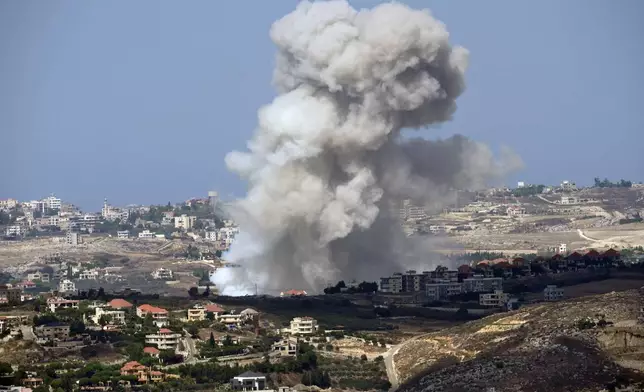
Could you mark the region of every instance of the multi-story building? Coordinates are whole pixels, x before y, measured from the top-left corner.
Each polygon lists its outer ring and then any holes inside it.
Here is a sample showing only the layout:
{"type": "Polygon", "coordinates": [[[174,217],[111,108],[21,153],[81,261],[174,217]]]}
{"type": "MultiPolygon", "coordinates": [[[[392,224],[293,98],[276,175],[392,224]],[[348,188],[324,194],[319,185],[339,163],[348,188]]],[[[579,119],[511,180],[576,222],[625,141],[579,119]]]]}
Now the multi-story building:
{"type": "Polygon", "coordinates": [[[27,325],[31,318],[29,315],[0,315],[0,332],[3,332],[11,328],[16,328],[22,325],[27,325]]]}
{"type": "Polygon", "coordinates": [[[493,291],[502,289],[503,282],[503,278],[488,278],[480,276],[475,275],[474,277],[465,279],[463,281],[463,292],[469,292],[480,293],[493,291]]]}
{"type": "Polygon", "coordinates": [[[38,326],[34,328],[35,335],[40,339],[49,340],[64,340],[68,338],[70,333],[70,328],[69,324],[55,322],[38,326]]]}
{"type": "Polygon", "coordinates": [[[223,227],[218,230],[218,238],[226,248],[230,247],[234,241],[235,237],[239,232],[238,227],[231,226],[227,227],[223,227]]]}
{"type": "Polygon", "coordinates": [[[564,290],[563,288],[559,288],[555,285],[549,285],[543,290],[544,296],[544,300],[547,301],[556,301],[562,299],[564,295],[564,290]]]}
{"type": "Polygon", "coordinates": [[[79,245],[82,241],[80,234],[81,233],[70,231],[69,230],[66,234],[66,244],[73,246],[75,246],[79,245]]]}
{"type": "Polygon", "coordinates": [[[143,304],[137,308],[137,316],[141,318],[145,318],[149,315],[152,317],[154,325],[158,327],[164,327],[169,324],[168,315],[168,311],[162,308],[157,307],[147,304],[143,304]]]}
{"type": "Polygon", "coordinates": [[[76,288],[75,283],[68,279],[63,279],[59,284],[59,292],[64,293],[72,293],[76,292],[76,288]]]}
{"type": "Polygon", "coordinates": [[[18,204],[18,201],[10,198],[11,199],[4,199],[0,200],[0,209],[4,209],[6,210],[15,208],[18,204]]]}
{"type": "Polygon", "coordinates": [[[220,314],[216,317],[217,321],[218,321],[223,324],[229,326],[239,326],[245,321],[245,317],[243,315],[236,313],[233,313],[229,314],[220,314]]]}
{"type": "Polygon", "coordinates": [[[180,229],[186,230],[186,231],[191,229],[194,225],[196,221],[197,218],[194,216],[190,216],[183,214],[183,215],[176,217],[174,217],[174,220],[175,228],[180,229]]]}
{"type": "Polygon", "coordinates": [[[380,291],[384,293],[399,293],[403,291],[402,280],[402,273],[395,273],[390,277],[381,278],[380,283],[380,291]]]}
{"type": "Polygon", "coordinates": [[[129,230],[125,230],[121,231],[117,231],[117,238],[122,239],[128,239],[130,235],[130,234],[129,230]]]}
{"type": "Polygon", "coordinates": [[[39,271],[34,272],[30,273],[27,276],[27,280],[34,281],[39,281],[45,283],[49,282],[50,280],[50,274],[39,271]]]}
{"type": "Polygon", "coordinates": [[[209,241],[217,241],[218,239],[218,232],[216,231],[206,231],[205,234],[205,239],[209,241]]]}
{"type": "Polygon", "coordinates": [[[296,355],[298,347],[298,342],[297,338],[292,338],[288,337],[290,338],[283,339],[273,344],[272,347],[273,352],[277,353],[281,358],[286,356],[291,357],[296,355]]]}
{"type": "Polygon", "coordinates": [[[49,310],[53,313],[60,309],[79,309],[79,300],[68,300],[63,298],[57,297],[47,298],[47,306],[49,310]]]}
{"type": "Polygon", "coordinates": [[[318,328],[317,320],[311,317],[296,317],[291,320],[290,324],[289,333],[296,335],[309,335],[313,334],[317,332],[318,328]]]}
{"type": "Polygon", "coordinates": [[[484,306],[497,307],[505,307],[509,299],[509,294],[505,293],[501,290],[496,290],[492,293],[479,294],[479,301],[480,305],[484,306]]]}
{"type": "Polygon", "coordinates": [[[58,210],[60,210],[62,206],[62,203],[60,198],[56,198],[52,193],[52,195],[42,200],[46,208],[58,210]]]}
{"type": "Polygon", "coordinates": [[[458,282],[443,282],[441,283],[427,283],[425,286],[425,291],[427,300],[432,301],[438,301],[443,300],[455,295],[461,294],[463,291],[463,284],[458,282]]]}
{"type": "Polygon", "coordinates": [[[5,234],[7,237],[22,236],[26,234],[26,229],[24,226],[18,225],[10,225],[5,228],[5,234]]]}
{"type": "Polygon", "coordinates": [[[99,278],[99,274],[97,270],[93,269],[81,272],[79,276],[79,279],[84,280],[96,280],[99,278]]]}
{"type": "Polygon", "coordinates": [[[113,310],[109,308],[103,307],[95,307],[95,313],[92,317],[92,321],[96,324],[99,324],[102,316],[106,316],[110,320],[109,324],[119,324],[123,325],[126,321],[125,316],[125,311],[119,310],[113,310]]]}
{"type": "Polygon", "coordinates": [[[23,290],[17,287],[13,287],[10,283],[5,285],[0,285],[0,298],[6,299],[6,302],[10,304],[17,304],[22,302],[23,290]]]}
{"type": "Polygon", "coordinates": [[[209,304],[205,305],[196,305],[192,308],[188,309],[187,315],[188,321],[202,321],[206,319],[208,314],[212,314],[214,319],[224,312],[224,309],[215,304],[209,304]]]}
{"type": "Polygon", "coordinates": [[[154,334],[149,334],[145,336],[145,343],[151,345],[155,345],[160,350],[166,350],[170,349],[175,350],[182,336],[180,333],[176,333],[170,330],[165,328],[161,328],[158,333],[154,334]]]}
{"type": "Polygon", "coordinates": [[[265,391],[267,388],[266,376],[263,374],[250,371],[247,371],[235,377],[231,381],[231,389],[234,391],[265,391]]]}

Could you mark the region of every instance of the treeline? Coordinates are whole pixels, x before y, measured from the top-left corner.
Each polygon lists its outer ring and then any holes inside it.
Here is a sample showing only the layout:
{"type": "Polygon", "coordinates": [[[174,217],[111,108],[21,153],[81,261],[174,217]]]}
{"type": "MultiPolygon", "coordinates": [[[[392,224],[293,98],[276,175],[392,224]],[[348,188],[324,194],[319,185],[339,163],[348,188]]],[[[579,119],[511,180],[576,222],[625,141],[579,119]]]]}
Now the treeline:
{"type": "Polygon", "coordinates": [[[537,195],[543,193],[544,188],[545,190],[545,185],[529,185],[519,188],[513,189],[512,191],[512,195],[517,197],[521,197],[537,195]]]}
{"type": "Polygon", "coordinates": [[[378,291],[378,284],[375,282],[368,282],[364,281],[360,283],[356,286],[347,287],[345,281],[340,281],[334,286],[328,287],[324,289],[324,294],[334,294],[342,292],[353,294],[356,293],[374,293],[378,291]]]}
{"type": "Polygon", "coordinates": [[[604,188],[628,188],[632,187],[632,183],[633,182],[622,179],[618,182],[613,182],[609,181],[606,177],[604,180],[600,180],[600,178],[595,176],[594,181],[594,185],[595,187],[604,188]]]}

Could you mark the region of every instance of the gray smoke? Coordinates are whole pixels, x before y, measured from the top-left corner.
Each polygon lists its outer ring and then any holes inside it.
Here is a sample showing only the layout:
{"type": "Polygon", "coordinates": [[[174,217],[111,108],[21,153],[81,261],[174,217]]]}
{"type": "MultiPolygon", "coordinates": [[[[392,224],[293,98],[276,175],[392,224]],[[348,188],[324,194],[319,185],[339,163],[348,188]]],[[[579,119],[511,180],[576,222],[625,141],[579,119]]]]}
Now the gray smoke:
{"type": "Polygon", "coordinates": [[[262,292],[277,292],[290,288],[317,290],[340,278],[372,279],[411,264],[431,264],[432,256],[425,241],[409,239],[404,235],[389,206],[391,202],[409,197],[433,208],[444,205],[455,188],[476,188],[503,176],[507,167],[506,162],[497,160],[486,146],[459,136],[442,141],[400,140],[400,130],[404,128],[422,128],[450,120],[456,109],[455,99],[463,92],[468,53],[464,48],[450,46],[446,27],[426,10],[418,11],[396,3],[380,5],[370,10],[355,10],[345,1],[301,2],[293,12],[273,24],[270,35],[278,49],[274,82],[280,94],[273,102],[259,110],[259,126],[248,146],[248,152],[232,152],[225,157],[228,167],[249,182],[247,197],[236,202],[231,212],[242,231],[227,258],[244,266],[216,274],[214,281],[226,295],[252,293],[256,284],[262,292]]]}

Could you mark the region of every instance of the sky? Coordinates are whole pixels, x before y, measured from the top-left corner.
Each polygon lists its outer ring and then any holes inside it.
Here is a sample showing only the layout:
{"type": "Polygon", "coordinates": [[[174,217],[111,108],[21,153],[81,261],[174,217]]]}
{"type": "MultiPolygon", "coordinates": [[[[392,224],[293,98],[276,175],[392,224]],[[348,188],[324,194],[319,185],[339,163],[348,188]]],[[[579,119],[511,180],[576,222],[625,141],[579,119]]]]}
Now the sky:
{"type": "MultiPolygon", "coordinates": [[[[257,110],[276,96],[271,84],[274,50],[268,34],[272,22],[294,9],[298,1],[233,0],[229,1],[194,0],[187,2],[157,0],[123,1],[19,0],[0,3],[0,198],[39,199],[52,193],[89,211],[99,210],[105,196],[114,205],[174,202],[207,195],[208,190],[217,190],[224,199],[245,195],[246,184],[227,170],[223,159],[228,151],[244,149],[257,124],[257,110]]],[[[508,145],[522,157],[526,168],[507,180],[508,186],[517,182],[557,184],[566,179],[589,185],[595,176],[644,182],[644,87],[643,2],[639,0],[431,1],[402,1],[415,8],[428,8],[447,25],[453,43],[471,50],[466,92],[459,99],[454,120],[435,129],[418,132],[418,136],[434,138],[460,133],[497,148],[508,145]]],[[[372,7],[379,1],[351,0],[356,8],[372,7]]]]}

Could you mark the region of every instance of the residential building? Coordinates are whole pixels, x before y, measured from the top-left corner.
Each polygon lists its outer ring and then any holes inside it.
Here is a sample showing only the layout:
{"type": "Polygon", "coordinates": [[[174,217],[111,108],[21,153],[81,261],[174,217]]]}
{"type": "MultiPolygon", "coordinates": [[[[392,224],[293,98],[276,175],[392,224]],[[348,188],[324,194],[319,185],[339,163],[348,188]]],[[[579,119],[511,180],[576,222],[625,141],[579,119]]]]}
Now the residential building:
{"type": "Polygon", "coordinates": [[[100,320],[102,316],[106,316],[110,320],[107,324],[117,324],[122,325],[126,323],[125,315],[126,315],[125,311],[121,310],[113,310],[108,308],[102,307],[95,307],[95,313],[92,317],[92,321],[96,324],[100,324],[100,320]]]}
{"type": "Polygon", "coordinates": [[[169,349],[176,350],[178,343],[182,336],[180,333],[176,333],[170,330],[165,328],[161,328],[158,333],[154,334],[149,334],[145,336],[145,344],[151,344],[155,345],[160,350],[167,350],[169,349]]]}
{"type": "Polygon", "coordinates": [[[22,325],[25,325],[29,323],[31,317],[27,315],[0,315],[0,332],[4,332],[8,329],[17,328],[22,325]]]}
{"type": "Polygon", "coordinates": [[[50,281],[50,277],[49,273],[44,273],[40,271],[36,271],[36,272],[29,273],[27,276],[27,280],[34,281],[39,281],[45,283],[49,282],[50,281]]]}
{"type": "Polygon", "coordinates": [[[567,244],[563,243],[562,243],[557,247],[556,248],[556,252],[559,254],[565,255],[567,252],[567,244]]]}
{"type": "Polygon", "coordinates": [[[129,230],[125,230],[121,231],[117,231],[117,238],[122,239],[128,239],[130,235],[130,234],[129,230]]]}
{"type": "Polygon", "coordinates": [[[42,200],[46,208],[54,210],[60,210],[62,206],[62,203],[60,198],[56,198],[52,193],[52,195],[42,200]]]}
{"type": "Polygon", "coordinates": [[[133,307],[133,305],[124,299],[117,298],[112,300],[107,304],[110,308],[115,309],[129,309],[133,307]]]}
{"type": "Polygon", "coordinates": [[[479,298],[479,302],[481,306],[500,307],[505,307],[509,299],[509,294],[505,293],[501,290],[496,290],[492,293],[480,294],[479,298]]]}
{"type": "Polygon", "coordinates": [[[138,380],[143,382],[147,381],[147,374],[149,370],[147,367],[141,364],[136,361],[132,361],[124,364],[124,365],[120,370],[120,374],[123,376],[137,376],[138,380]]]}
{"type": "Polygon", "coordinates": [[[47,306],[49,310],[53,313],[60,309],[79,309],[79,300],[68,300],[63,298],[57,297],[47,298],[47,306]]]}
{"type": "Polygon", "coordinates": [[[390,277],[381,278],[380,283],[380,292],[387,293],[398,293],[402,292],[402,273],[395,273],[390,277]]]}
{"type": "Polygon", "coordinates": [[[549,285],[543,290],[544,296],[544,300],[547,301],[556,301],[562,299],[564,295],[564,290],[563,288],[559,288],[555,285],[549,285]]]}
{"type": "Polygon", "coordinates": [[[444,282],[442,283],[428,283],[425,285],[425,289],[427,300],[432,301],[438,301],[446,299],[449,297],[463,293],[463,284],[458,282],[444,282]]]}
{"type": "Polygon", "coordinates": [[[218,230],[218,240],[221,241],[225,248],[229,248],[234,241],[235,237],[239,232],[238,227],[229,226],[231,227],[223,227],[218,230]]]}
{"type": "Polygon", "coordinates": [[[174,224],[175,228],[180,229],[182,229],[186,231],[190,230],[194,225],[196,221],[196,216],[189,216],[184,214],[178,217],[174,217],[174,224]]]}
{"type": "Polygon", "coordinates": [[[21,380],[22,385],[26,388],[37,388],[43,385],[45,381],[41,378],[34,377],[30,377],[21,380]]]}
{"type": "Polygon", "coordinates": [[[187,315],[188,321],[202,321],[206,319],[208,314],[212,314],[214,319],[224,312],[224,309],[215,304],[210,304],[206,305],[196,305],[192,308],[188,309],[187,315]]]}
{"type": "Polygon", "coordinates": [[[5,234],[7,237],[22,236],[26,234],[26,228],[20,225],[10,225],[5,228],[5,234]]]}
{"type": "Polygon", "coordinates": [[[23,290],[17,287],[13,287],[13,286],[9,284],[0,285],[0,298],[5,298],[7,303],[12,304],[17,304],[22,302],[23,290]]]}
{"type": "Polygon", "coordinates": [[[81,236],[80,238],[80,233],[71,231],[68,231],[66,235],[66,242],[68,245],[75,246],[79,245],[82,241],[81,236]]]}
{"type": "Polygon", "coordinates": [[[561,199],[560,203],[564,205],[575,204],[579,201],[578,200],[576,197],[564,195],[560,197],[562,198],[561,199]]]}
{"type": "Polygon", "coordinates": [[[159,358],[160,352],[160,350],[154,347],[145,347],[143,350],[144,354],[155,358],[159,358]]]}
{"type": "Polygon", "coordinates": [[[237,391],[263,391],[267,389],[266,376],[260,373],[249,371],[247,371],[231,379],[231,386],[232,390],[237,391]]]}
{"type": "Polygon", "coordinates": [[[278,355],[283,357],[286,356],[293,356],[297,355],[298,343],[297,339],[291,338],[286,338],[274,343],[272,346],[272,351],[278,353],[278,355]]]}
{"type": "Polygon", "coordinates": [[[76,288],[75,283],[68,279],[64,279],[60,282],[59,287],[59,292],[64,293],[72,293],[76,292],[76,288]]]}
{"type": "Polygon", "coordinates": [[[41,339],[50,340],[64,340],[68,338],[70,333],[70,328],[69,324],[54,322],[56,323],[50,323],[38,326],[34,328],[34,332],[37,337],[41,339]]]}
{"type": "Polygon", "coordinates": [[[290,325],[289,332],[294,335],[309,335],[313,334],[317,332],[318,328],[317,320],[311,317],[296,317],[291,320],[290,325]]]}
{"type": "Polygon", "coordinates": [[[156,234],[151,232],[148,230],[144,230],[138,234],[138,238],[145,239],[149,239],[156,238],[156,234]]]}
{"type": "Polygon", "coordinates": [[[240,314],[230,313],[232,314],[221,314],[215,319],[221,323],[230,327],[231,326],[239,326],[244,322],[245,318],[240,314]]]}
{"type": "Polygon", "coordinates": [[[153,322],[155,326],[160,327],[164,327],[169,324],[168,315],[168,311],[162,308],[156,307],[148,304],[144,304],[137,308],[137,316],[141,318],[146,318],[149,314],[153,318],[153,322]]]}
{"type": "Polygon", "coordinates": [[[158,268],[152,272],[152,278],[155,279],[169,280],[173,279],[173,273],[171,270],[163,268],[158,268]]]}
{"type": "Polygon", "coordinates": [[[463,292],[471,292],[480,293],[493,291],[502,289],[503,278],[488,278],[476,275],[471,278],[463,279],[463,292]]]}
{"type": "Polygon", "coordinates": [[[81,272],[79,276],[79,279],[84,280],[97,280],[99,276],[99,274],[97,270],[93,269],[81,272]]]}
{"type": "Polygon", "coordinates": [[[18,201],[10,198],[11,199],[6,199],[0,200],[0,209],[11,209],[15,208],[18,204],[18,201]]]}
{"type": "Polygon", "coordinates": [[[218,232],[216,231],[206,231],[205,234],[205,239],[209,241],[217,241],[218,239],[218,232]]]}

